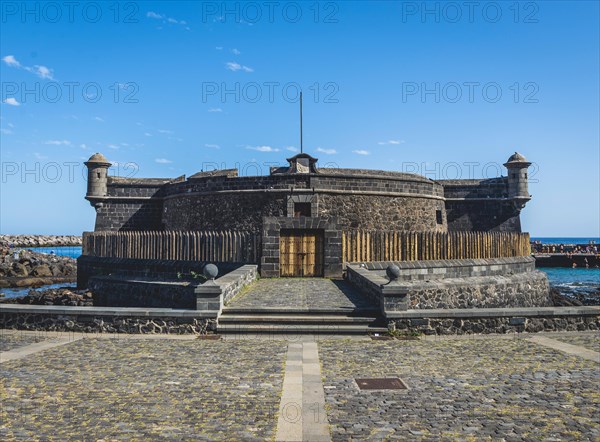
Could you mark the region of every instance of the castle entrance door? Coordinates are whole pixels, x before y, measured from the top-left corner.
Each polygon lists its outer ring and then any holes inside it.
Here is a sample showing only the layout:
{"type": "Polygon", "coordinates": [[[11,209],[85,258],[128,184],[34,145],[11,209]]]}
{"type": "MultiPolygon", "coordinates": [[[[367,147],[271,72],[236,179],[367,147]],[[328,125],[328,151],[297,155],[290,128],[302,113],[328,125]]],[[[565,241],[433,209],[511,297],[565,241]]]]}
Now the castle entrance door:
{"type": "Polygon", "coordinates": [[[282,229],[280,233],[280,276],[285,277],[319,277],[323,276],[323,231],[311,229],[304,230],[282,229]]]}

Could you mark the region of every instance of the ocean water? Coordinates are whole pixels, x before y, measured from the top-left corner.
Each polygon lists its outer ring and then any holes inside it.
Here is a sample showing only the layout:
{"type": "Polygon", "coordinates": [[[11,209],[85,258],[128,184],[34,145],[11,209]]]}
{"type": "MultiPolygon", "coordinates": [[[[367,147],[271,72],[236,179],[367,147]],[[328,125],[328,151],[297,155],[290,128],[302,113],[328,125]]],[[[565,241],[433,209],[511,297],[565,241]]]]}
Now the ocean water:
{"type": "Polygon", "coordinates": [[[82,246],[62,246],[60,247],[38,247],[26,248],[29,250],[40,253],[44,253],[49,254],[52,252],[58,256],[64,256],[74,258],[78,258],[82,253],[82,246]]]}
{"type": "Polygon", "coordinates": [[[583,268],[562,268],[564,267],[546,268],[537,268],[547,274],[550,284],[558,288],[563,294],[572,296],[579,295],[588,297],[595,296],[600,302],[600,269],[594,268],[587,269],[583,268]]]}
{"type": "Polygon", "coordinates": [[[544,244],[588,244],[592,241],[595,241],[596,244],[600,244],[600,237],[531,237],[531,241],[540,241],[544,244]]]}

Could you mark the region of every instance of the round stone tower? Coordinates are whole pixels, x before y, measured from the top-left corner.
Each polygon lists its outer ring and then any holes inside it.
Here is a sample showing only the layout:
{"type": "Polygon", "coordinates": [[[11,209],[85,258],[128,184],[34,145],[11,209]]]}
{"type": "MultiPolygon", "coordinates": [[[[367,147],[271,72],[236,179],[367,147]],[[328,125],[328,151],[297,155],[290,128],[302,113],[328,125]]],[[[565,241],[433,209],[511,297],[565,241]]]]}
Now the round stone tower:
{"type": "Polygon", "coordinates": [[[508,158],[508,161],[504,165],[508,170],[508,197],[516,200],[522,208],[525,204],[525,203],[531,199],[528,189],[528,176],[527,171],[531,163],[527,161],[525,157],[516,152],[508,158]]]}
{"type": "Polygon", "coordinates": [[[100,153],[96,153],[90,157],[88,161],[84,163],[88,169],[88,178],[86,198],[93,205],[99,202],[98,199],[101,199],[107,196],[107,185],[108,169],[112,164],[100,153]]]}

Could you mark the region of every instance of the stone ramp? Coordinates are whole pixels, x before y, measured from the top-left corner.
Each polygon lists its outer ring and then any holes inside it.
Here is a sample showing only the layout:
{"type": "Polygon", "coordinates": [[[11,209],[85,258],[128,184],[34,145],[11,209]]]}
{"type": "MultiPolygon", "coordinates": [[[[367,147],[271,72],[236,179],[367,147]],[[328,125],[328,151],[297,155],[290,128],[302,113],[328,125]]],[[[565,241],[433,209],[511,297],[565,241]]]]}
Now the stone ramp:
{"type": "Polygon", "coordinates": [[[352,311],[377,310],[378,306],[347,282],[341,279],[309,278],[274,278],[272,279],[262,279],[253,283],[247,291],[234,299],[227,305],[225,309],[260,309],[265,308],[283,310],[296,310],[319,311],[331,310],[352,311]]]}
{"type": "Polygon", "coordinates": [[[323,335],[324,334],[353,334],[382,333],[387,331],[379,309],[374,303],[344,280],[334,280],[318,278],[279,278],[275,279],[263,279],[256,282],[244,293],[234,299],[224,309],[219,319],[217,331],[221,333],[282,333],[323,335]]]}

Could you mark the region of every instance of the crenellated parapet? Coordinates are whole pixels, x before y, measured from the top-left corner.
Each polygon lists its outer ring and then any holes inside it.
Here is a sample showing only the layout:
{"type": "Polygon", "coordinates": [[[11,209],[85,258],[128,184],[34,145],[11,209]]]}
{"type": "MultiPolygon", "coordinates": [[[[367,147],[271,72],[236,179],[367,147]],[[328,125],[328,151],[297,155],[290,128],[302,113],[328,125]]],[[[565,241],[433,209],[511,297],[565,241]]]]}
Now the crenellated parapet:
{"type": "Polygon", "coordinates": [[[185,230],[226,229],[260,232],[264,217],[337,217],[340,227],[352,229],[373,229],[424,232],[443,232],[456,230],[479,231],[520,231],[519,211],[530,198],[527,192],[526,171],[529,164],[522,156],[513,155],[505,165],[509,170],[508,177],[479,180],[455,180],[435,181],[419,175],[399,172],[358,169],[317,168],[317,159],[307,154],[300,154],[288,159],[289,167],[272,167],[267,176],[239,176],[237,169],[202,171],[187,178],[131,178],[109,177],[107,173],[110,162],[99,153],[87,161],[89,178],[87,198],[97,210],[96,230],[185,230]]]}

